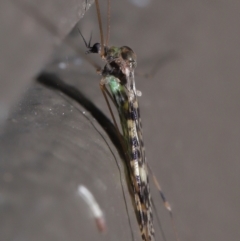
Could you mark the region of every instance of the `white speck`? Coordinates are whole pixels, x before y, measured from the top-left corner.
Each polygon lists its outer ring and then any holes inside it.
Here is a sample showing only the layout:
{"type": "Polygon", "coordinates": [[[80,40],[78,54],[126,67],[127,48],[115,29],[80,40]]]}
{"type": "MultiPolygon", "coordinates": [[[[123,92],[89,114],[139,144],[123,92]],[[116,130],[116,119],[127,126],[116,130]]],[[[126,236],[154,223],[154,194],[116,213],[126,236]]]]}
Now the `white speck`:
{"type": "Polygon", "coordinates": [[[61,114],[64,115],[64,113],[61,114]]]}
{"type": "Polygon", "coordinates": [[[142,92],[138,90],[136,90],[136,94],[139,98],[140,97],[142,96],[142,92]]]}
{"type": "Polygon", "coordinates": [[[86,203],[89,207],[96,221],[96,223],[98,227],[99,231],[103,232],[104,230],[105,232],[106,228],[105,219],[102,211],[98,204],[93,195],[85,186],[81,185],[79,185],[78,188],[78,195],[82,197],[82,198],[86,203]]]}
{"type": "Polygon", "coordinates": [[[37,115],[37,112],[34,112],[35,115],[37,115]]]}
{"type": "Polygon", "coordinates": [[[50,108],[49,110],[51,111],[53,109],[50,108]]]}
{"type": "Polygon", "coordinates": [[[67,64],[63,62],[60,62],[58,65],[59,68],[61,69],[65,69],[67,66],[67,64]]]}

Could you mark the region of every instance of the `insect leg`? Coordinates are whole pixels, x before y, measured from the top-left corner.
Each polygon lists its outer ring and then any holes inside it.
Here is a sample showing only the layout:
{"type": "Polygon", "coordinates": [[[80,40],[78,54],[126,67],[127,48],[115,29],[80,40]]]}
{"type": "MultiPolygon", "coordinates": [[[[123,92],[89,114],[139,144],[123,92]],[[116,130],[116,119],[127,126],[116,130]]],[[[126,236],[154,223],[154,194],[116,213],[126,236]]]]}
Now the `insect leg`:
{"type": "MultiPolygon", "coordinates": [[[[108,99],[108,96],[116,106],[116,104],[114,101],[112,96],[109,91],[106,87],[106,83],[105,79],[102,79],[100,82],[100,88],[102,92],[106,102],[112,118],[117,131],[117,133],[122,149],[122,150],[124,154],[125,160],[129,160],[129,157],[127,153],[127,148],[124,142],[122,135],[119,130],[115,117],[114,117],[112,109],[108,99]]],[[[132,240],[134,240],[134,235],[132,231],[132,226],[129,217],[129,213],[127,205],[125,196],[124,191],[123,191],[125,203],[126,204],[126,208],[128,216],[128,220],[130,228],[131,228],[131,232],[132,240]]],[[[121,173],[119,165],[117,163],[120,174],[121,177],[121,173]]],[[[126,163],[128,166],[129,161],[127,161],[126,163]]]]}
{"type": "Polygon", "coordinates": [[[149,164],[147,163],[148,170],[149,170],[151,174],[155,185],[159,192],[165,207],[168,211],[171,219],[172,226],[175,236],[176,241],[179,241],[178,234],[176,227],[175,222],[173,215],[172,209],[164,194],[158,181],[149,164]]]}
{"type": "Polygon", "coordinates": [[[115,117],[114,117],[112,109],[108,100],[107,94],[113,101],[112,97],[106,88],[105,84],[101,81],[100,84],[100,88],[102,92],[106,102],[112,118],[115,126],[119,135],[121,136],[121,134],[118,127],[115,117]]]}

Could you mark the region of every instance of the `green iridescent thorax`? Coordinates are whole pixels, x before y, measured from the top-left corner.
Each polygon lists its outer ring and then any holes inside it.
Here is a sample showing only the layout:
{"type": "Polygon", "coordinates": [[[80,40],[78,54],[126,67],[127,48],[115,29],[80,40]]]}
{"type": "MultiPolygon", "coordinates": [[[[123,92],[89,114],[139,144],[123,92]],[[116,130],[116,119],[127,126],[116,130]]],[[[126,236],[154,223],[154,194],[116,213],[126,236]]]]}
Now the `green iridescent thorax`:
{"type": "Polygon", "coordinates": [[[106,77],[107,82],[106,80],[106,82],[108,85],[113,96],[116,95],[117,92],[120,91],[121,91],[121,86],[118,79],[112,75],[110,75],[106,77]]]}
{"type": "Polygon", "coordinates": [[[119,79],[112,75],[110,75],[106,77],[106,82],[109,88],[116,106],[118,110],[118,113],[120,118],[123,134],[125,140],[129,139],[128,134],[127,125],[128,107],[129,103],[128,102],[128,95],[126,91],[126,88],[120,83],[119,79]]]}

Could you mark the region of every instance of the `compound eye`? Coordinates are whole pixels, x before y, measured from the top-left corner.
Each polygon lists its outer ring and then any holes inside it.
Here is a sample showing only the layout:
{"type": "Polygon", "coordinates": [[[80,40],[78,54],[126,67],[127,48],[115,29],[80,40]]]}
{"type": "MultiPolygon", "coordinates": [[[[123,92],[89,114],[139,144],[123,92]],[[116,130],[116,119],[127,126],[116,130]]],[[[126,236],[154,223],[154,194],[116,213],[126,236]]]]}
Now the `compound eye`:
{"type": "Polygon", "coordinates": [[[126,46],[122,46],[124,47],[121,47],[121,54],[123,59],[128,61],[131,62],[136,62],[136,56],[133,50],[130,48],[126,46]]]}

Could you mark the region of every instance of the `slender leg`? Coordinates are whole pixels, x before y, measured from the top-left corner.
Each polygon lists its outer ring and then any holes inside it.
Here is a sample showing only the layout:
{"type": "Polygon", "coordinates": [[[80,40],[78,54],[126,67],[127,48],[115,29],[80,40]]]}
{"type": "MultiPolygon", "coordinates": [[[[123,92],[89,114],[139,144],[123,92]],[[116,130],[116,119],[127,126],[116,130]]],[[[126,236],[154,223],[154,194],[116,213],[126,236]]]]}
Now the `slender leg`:
{"type": "Polygon", "coordinates": [[[125,158],[127,158],[128,161],[127,149],[125,144],[124,143],[122,136],[122,134],[121,134],[116,121],[115,117],[114,117],[112,109],[108,99],[108,95],[110,97],[113,102],[114,104],[114,102],[111,95],[107,89],[106,89],[105,85],[102,80],[100,83],[100,88],[102,92],[106,102],[112,118],[115,126],[117,130],[117,132],[121,145],[123,149],[125,158]]]}
{"type": "Polygon", "coordinates": [[[172,211],[172,209],[168,201],[167,201],[165,196],[158,181],[149,164],[147,162],[147,166],[151,174],[155,185],[159,192],[165,207],[168,211],[170,216],[173,230],[175,235],[176,241],[179,241],[178,235],[176,227],[175,222],[172,211]]]}

